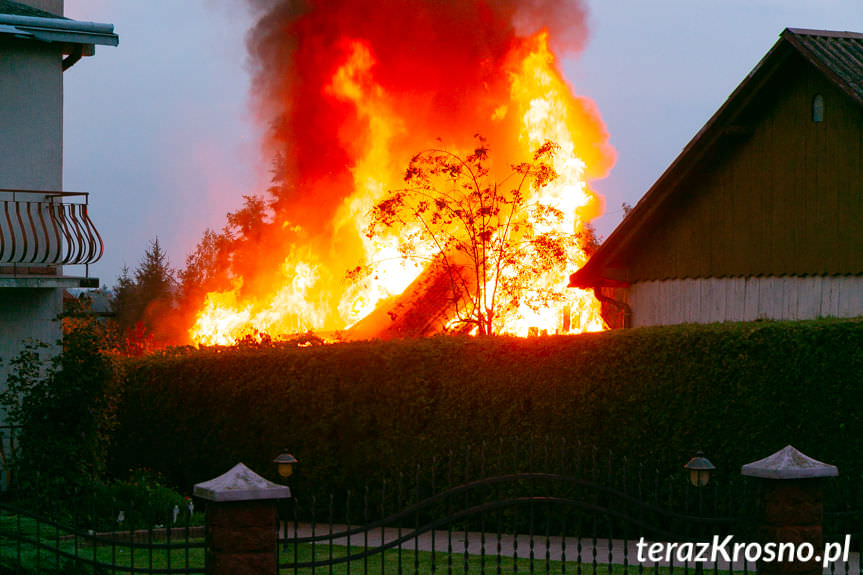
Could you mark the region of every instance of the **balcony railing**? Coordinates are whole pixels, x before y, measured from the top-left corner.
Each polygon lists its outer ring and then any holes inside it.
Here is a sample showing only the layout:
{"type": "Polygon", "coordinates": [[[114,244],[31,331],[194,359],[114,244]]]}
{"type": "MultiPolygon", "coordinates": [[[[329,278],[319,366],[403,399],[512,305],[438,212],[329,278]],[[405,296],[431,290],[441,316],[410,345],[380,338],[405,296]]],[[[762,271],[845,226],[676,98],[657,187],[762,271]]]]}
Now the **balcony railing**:
{"type": "Polygon", "coordinates": [[[99,260],[103,252],[102,239],[88,215],[88,193],[26,191],[18,190],[0,190],[0,264],[40,266],[87,265],[99,260]],[[70,198],[83,198],[83,201],[71,202],[70,198]]]}

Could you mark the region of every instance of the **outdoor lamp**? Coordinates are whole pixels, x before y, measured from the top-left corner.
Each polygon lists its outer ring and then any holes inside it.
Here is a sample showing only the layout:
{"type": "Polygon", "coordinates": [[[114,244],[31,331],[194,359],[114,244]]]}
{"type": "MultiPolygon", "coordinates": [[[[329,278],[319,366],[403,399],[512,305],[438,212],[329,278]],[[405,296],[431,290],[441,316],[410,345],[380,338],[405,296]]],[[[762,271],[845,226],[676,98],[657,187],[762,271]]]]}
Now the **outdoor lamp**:
{"type": "Polygon", "coordinates": [[[698,451],[695,456],[688,463],[684,465],[685,469],[689,470],[689,475],[690,483],[696,487],[701,487],[707,485],[710,479],[710,472],[716,468],[704,455],[703,451],[698,451]]]}
{"type": "Polygon", "coordinates": [[[298,461],[291,453],[284,452],[274,459],[273,462],[277,464],[278,473],[281,477],[286,478],[291,476],[293,471],[293,464],[298,463],[298,461]]]}

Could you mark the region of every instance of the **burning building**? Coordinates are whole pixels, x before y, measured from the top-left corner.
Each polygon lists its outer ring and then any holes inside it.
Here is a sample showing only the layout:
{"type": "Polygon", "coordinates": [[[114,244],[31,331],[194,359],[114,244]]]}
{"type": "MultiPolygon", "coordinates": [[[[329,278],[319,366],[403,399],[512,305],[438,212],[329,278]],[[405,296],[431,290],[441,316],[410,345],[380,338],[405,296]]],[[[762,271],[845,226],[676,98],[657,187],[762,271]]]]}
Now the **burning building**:
{"type": "MultiPolygon", "coordinates": [[[[603,210],[602,199],[589,189],[588,181],[606,175],[615,158],[594,103],[576,94],[561,73],[557,53],[581,49],[586,38],[584,8],[577,2],[526,1],[420,2],[393,0],[372,3],[345,1],[251,1],[260,18],[247,39],[253,71],[252,99],[257,118],[266,129],[262,150],[273,162],[273,184],[265,195],[247,199],[246,208],[233,215],[234,235],[219,255],[219,272],[208,275],[196,304],[190,337],[199,344],[227,344],[262,332],[274,336],[299,332],[345,330],[366,318],[349,336],[366,337],[425,334],[447,324],[447,298],[420,265],[406,265],[398,250],[398,229],[388,237],[367,235],[370,211],[389,191],[403,185],[405,169],[416,154],[433,146],[465,155],[474,149],[474,134],[482,134],[494,156],[490,179],[500,179],[548,140],[560,146],[551,166],[559,177],[536,193],[535,199],[562,212],[561,232],[576,234],[603,210]],[[347,281],[346,270],[374,263],[376,272],[358,281],[347,281]]],[[[598,303],[591,292],[564,288],[571,268],[535,280],[558,286],[567,301],[551,310],[520,309],[500,331],[525,335],[530,327],[553,332],[603,329],[598,303]]],[[[588,259],[578,246],[570,258],[576,268],[588,259]]]]}

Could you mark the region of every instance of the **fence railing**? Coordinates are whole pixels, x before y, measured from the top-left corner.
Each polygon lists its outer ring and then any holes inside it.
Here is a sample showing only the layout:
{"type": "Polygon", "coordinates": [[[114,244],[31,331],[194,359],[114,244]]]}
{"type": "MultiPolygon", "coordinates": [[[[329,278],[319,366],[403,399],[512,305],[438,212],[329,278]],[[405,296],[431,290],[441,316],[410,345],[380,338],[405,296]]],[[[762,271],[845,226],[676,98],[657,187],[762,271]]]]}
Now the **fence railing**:
{"type": "Polygon", "coordinates": [[[115,515],[113,528],[105,529],[103,520],[101,529],[94,529],[94,524],[83,518],[54,519],[7,504],[0,504],[0,573],[98,573],[185,574],[204,573],[204,527],[192,525],[188,517],[178,523],[171,521],[177,514],[169,509],[161,520],[151,520],[146,528],[137,529],[124,526],[122,510],[115,515]]]}
{"type": "Polygon", "coordinates": [[[18,445],[18,435],[21,429],[20,426],[6,425],[0,425],[0,491],[5,492],[9,490],[12,480],[12,464],[16,457],[18,445]]]}
{"type": "MultiPolygon", "coordinates": [[[[741,476],[739,469],[721,471],[705,486],[693,486],[682,469],[660,471],[609,452],[531,437],[464,449],[373,486],[308,495],[295,488],[294,499],[282,505],[278,564],[284,573],[433,573],[437,571],[468,573],[502,572],[619,574],[650,572],[756,572],[756,562],[742,555],[727,561],[721,553],[708,562],[693,562],[676,553],[652,562],[640,542],[695,543],[731,536],[734,542],[752,543],[760,540],[757,522],[760,480],[741,476]]],[[[824,572],[861,575],[859,556],[863,543],[863,483],[859,477],[841,477],[825,480],[824,542],[841,542],[850,535],[850,561],[831,561],[824,572]]]]}
{"type": "Polygon", "coordinates": [[[100,235],[88,214],[87,194],[63,192],[43,192],[12,190],[0,190],[0,264],[55,266],[62,265],[90,264],[99,260],[103,252],[103,243],[100,235]],[[69,202],[69,197],[83,197],[83,202],[69,202]]]}
{"type": "MultiPolygon", "coordinates": [[[[281,506],[279,565],[287,573],[344,572],[368,573],[457,571],[462,572],[611,572],[616,569],[639,571],[651,566],[639,561],[637,544],[643,538],[649,541],[700,541],[715,534],[753,540],[753,491],[744,477],[718,478],[703,488],[690,485],[683,471],[665,474],[609,453],[532,438],[463,450],[415,469],[409,477],[402,473],[373,487],[307,496],[295,491],[295,498],[281,506]],[[523,456],[513,456],[516,444],[523,450],[523,456]]],[[[752,570],[754,563],[719,561],[709,567],[714,570],[752,570]]],[[[652,567],[696,567],[672,560],[652,567]]]]}
{"type": "Polygon", "coordinates": [[[314,498],[306,510],[296,498],[292,503],[292,520],[285,520],[282,531],[280,567],[297,572],[350,564],[361,573],[386,572],[386,565],[414,572],[444,568],[451,572],[454,561],[464,572],[500,568],[536,571],[561,570],[568,564],[580,571],[587,565],[606,567],[611,564],[636,565],[638,557],[635,545],[640,536],[652,540],[702,539],[706,533],[745,532],[748,525],[744,517],[714,516],[704,512],[681,513],[647,503],[588,480],[552,474],[518,474],[484,479],[440,492],[381,519],[370,520],[367,492],[362,495],[360,511],[352,522],[350,494],[345,505],[346,517],[335,519],[332,500],[328,501],[323,518],[314,510],[317,502],[314,498]],[[309,520],[299,521],[304,514],[309,520]]]}
{"type": "MultiPolygon", "coordinates": [[[[702,542],[729,536],[743,542],[759,541],[755,522],[758,480],[724,473],[701,487],[691,485],[682,470],[662,473],[620,457],[577,446],[563,448],[555,458],[541,441],[528,446],[535,456],[510,458],[504,445],[497,452],[502,460],[486,446],[451,455],[363,487],[305,494],[294,488],[293,498],[279,504],[277,563],[281,573],[311,574],[466,573],[561,573],[623,575],[630,573],[741,573],[755,572],[756,564],[744,557],[728,560],[721,555],[706,563],[691,561],[674,554],[654,560],[645,556],[645,542],[702,542]]],[[[191,515],[169,510],[162,516],[143,519],[119,501],[106,514],[76,513],[36,515],[7,504],[0,504],[0,574],[6,566],[19,573],[205,573],[207,528],[191,523],[191,515]]],[[[842,476],[824,481],[824,540],[829,543],[851,536],[851,561],[829,563],[824,572],[851,575],[863,575],[859,559],[863,541],[863,494],[860,478],[842,476]]]]}

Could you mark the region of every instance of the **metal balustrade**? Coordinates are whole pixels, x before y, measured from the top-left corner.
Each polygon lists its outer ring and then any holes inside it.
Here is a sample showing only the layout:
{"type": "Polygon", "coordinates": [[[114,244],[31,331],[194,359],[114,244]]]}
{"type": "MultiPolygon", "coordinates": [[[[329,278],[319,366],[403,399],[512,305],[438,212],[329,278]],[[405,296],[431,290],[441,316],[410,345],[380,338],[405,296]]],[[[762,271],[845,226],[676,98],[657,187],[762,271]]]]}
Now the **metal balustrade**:
{"type": "Polygon", "coordinates": [[[0,264],[33,265],[85,265],[94,263],[102,257],[104,247],[101,236],[88,215],[88,193],[30,191],[18,190],[0,190],[0,264]],[[81,197],[84,201],[72,202],[68,200],[73,197],[81,197]]]}

